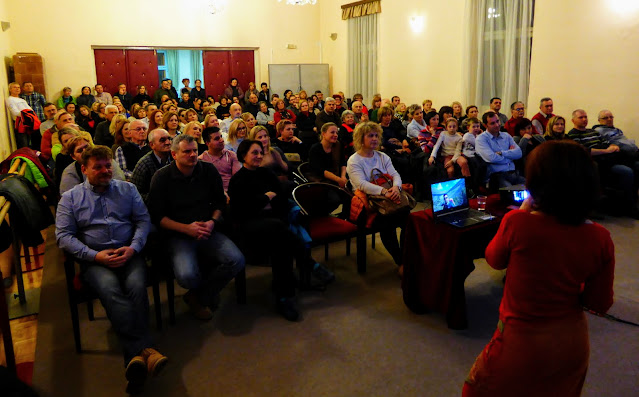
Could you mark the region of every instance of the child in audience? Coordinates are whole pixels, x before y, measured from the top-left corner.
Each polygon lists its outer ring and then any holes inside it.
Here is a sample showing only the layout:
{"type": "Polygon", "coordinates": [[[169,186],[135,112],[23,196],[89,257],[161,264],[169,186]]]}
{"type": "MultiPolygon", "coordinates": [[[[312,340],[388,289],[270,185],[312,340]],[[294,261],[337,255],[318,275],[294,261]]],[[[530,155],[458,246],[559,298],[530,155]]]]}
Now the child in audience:
{"type": "Polygon", "coordinates": [[[450,179],[454,177],[454,164],[456,163],[461,167],[463,177],[470,177],[470,172],[467,160],[461,155],[462,139],[461,134],[457,133],[458,122],[453,116],[447,119],[445,124],[446,132],[441,134],[431,153],[429,160],[429,165],[433,165],[441,148],[441,156],[443,159],[444,165],[450,179]]]}
{"type": "Polygon", "coordinates": [[[419,145],[423,152],[427,154],[431,153],[432,150],[439,137],[440,133],[443,130],[439,126],[439,116],[436,112],[432,111],[424,115],[424,121],[426,122],[427,126],[418,133],[417,140],[419,145]]]}
{"type": "Polygon", "coordinates": [[[471,117],[464,120],[463,124],[465,124],[462,128],[469,131],[463,135],[462,144],[462,154],[467,160],[472,177],[470,184],[471,188],[476,191],[483,182],[486,168],[486,165],[482,158],[475,153],[475,140],[477,136],[483,132],[481,126],[481,121],[475,117],[471,117]]]}

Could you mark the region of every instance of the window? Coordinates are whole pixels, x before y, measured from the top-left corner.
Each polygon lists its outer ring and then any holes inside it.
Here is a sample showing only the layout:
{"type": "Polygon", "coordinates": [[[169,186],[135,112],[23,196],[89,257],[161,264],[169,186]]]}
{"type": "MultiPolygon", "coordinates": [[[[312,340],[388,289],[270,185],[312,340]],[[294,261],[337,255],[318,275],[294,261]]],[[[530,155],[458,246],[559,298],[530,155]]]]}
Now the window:
{"type": "Polygon", "coordinates": [[[167,78],[167,71],[166,52],[163,50],[159,50],[156,52],[157,56],[158,71],[159,79],[159,83],[166,78],[167,78]]]}

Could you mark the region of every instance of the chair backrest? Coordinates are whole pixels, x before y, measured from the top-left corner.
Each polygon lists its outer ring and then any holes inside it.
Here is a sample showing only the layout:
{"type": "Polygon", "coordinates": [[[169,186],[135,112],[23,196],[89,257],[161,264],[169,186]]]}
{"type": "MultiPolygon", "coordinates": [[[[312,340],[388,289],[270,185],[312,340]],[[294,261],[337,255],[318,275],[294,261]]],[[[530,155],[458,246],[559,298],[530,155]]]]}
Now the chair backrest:
{"type": "Polygon", "coordinates": [[[297,186],[293,191],[293,198],[304,214],[312,217],[329,215],[341,204],[345,205],[350,205],[351,194],[335,185],[321,182],[311,182],[297,186]]]}

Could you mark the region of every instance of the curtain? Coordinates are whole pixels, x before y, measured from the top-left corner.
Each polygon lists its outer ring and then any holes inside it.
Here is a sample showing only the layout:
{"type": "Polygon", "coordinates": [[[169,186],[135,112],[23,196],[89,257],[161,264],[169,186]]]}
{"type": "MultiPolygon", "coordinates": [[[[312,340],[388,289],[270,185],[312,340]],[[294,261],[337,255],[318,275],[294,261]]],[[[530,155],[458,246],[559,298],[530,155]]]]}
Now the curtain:
{"type": "Polygon", "coordinates": [[[178,91],[181,87],[180,83],[182,78],[179,73],[179,55],[178,50],[170,50],[165,50],[166,55],[167,77],[173,81],[173,85],[178,91]]]}
{"type": "Polygon", "coordinates": [[[504,110],[513,102],[526,100],[528,95],[534,0],[466,0],[466,7],[464,41],[463,87],[465,95],[465,103],[469,105],[473,104],[487,108],[491,97],[501,97],[504,110]]]}
{"type": "Polygon", "coordinates": [[[347,4],[342,6],[342,20],[346,20],[351,18],[355,18],[381,12],[381,1],[377,0],[369,0],[367,3],[361,4],[361,2],[353,3],[354,5],[347,4]]]}
{"type": "Polygon", "coordinates": [[[348,19],[348,47],[349,95],[351,96],[357,93],[361,93],[364,98],[370,98],[377,93],[377,79],[378,19],[378,14],[374,14],[355,18],[348,19]]]}
{"type": "MultiPolygon", "coordinates": [[[[192,87],[195,87],[195,80],[199,79],[202,80],[203,70],[203,64],[202,51],[198,50],[191,50],[191,67],[190,74],[192,78],[192,87]]],[[[202,86],[204,88],[204,81],[202,86]]]]}

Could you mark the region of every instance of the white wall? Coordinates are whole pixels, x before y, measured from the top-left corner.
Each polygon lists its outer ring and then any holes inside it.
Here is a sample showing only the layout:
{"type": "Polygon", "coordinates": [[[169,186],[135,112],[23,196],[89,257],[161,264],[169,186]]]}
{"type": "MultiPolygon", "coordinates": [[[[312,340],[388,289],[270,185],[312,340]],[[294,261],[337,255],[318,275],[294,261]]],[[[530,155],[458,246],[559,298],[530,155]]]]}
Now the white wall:
{"type": "MultiPolygon", "coordinates": [[[[636,100],[639,87],[639,74],[636,69],[639,64],[639,0],[537,0],[534,25],[528,115],[532,116],[537,111],[539,99],[546,96],[553,97],[556,113],[569,119],[573,110],[583,108],[588,112],[590,125],[597,124],[597,113],[604,108],[610,109],[615,115],[615,124],[631,137],[639,140],[639,119],[637,115],[636,100]]],[[[568,127],[573,125],[567,120],[568,127]]]]}

